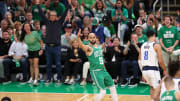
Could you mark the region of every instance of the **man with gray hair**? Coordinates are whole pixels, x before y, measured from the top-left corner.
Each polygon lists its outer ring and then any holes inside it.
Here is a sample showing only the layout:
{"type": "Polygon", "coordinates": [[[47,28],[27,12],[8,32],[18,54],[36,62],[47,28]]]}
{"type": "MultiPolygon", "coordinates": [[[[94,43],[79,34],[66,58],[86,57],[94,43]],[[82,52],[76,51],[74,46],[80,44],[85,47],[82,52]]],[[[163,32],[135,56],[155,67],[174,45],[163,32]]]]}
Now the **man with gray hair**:
{"type": "Polygon", "coordinates": [[[60,19],[58,21],[57,19],[57,15],[56,11],[50,11],[49,15],[48,13],[48,18],[45,16],[40,6],[40,0],[36,0],[36,4],[38,9],[40,13],[40,15],[42,18],[42,20],[46,26],[46,45],[45,50],[46,54],[47,68],[46,67],[47,71],[47,81],[44,83],[48,84],[51,83],[52,79],[52,69],[51,67],[54,60],[55,62],[55,63],[57,71],[57,81],[56,81],[59,85],[61,78],[61,64],[60,60],[61,54],[61,33],[60,35],[62,28],[62,26],[68,10],[71,7],[69,6],[67,7],[63,14],[62,14],[60,19]]]}

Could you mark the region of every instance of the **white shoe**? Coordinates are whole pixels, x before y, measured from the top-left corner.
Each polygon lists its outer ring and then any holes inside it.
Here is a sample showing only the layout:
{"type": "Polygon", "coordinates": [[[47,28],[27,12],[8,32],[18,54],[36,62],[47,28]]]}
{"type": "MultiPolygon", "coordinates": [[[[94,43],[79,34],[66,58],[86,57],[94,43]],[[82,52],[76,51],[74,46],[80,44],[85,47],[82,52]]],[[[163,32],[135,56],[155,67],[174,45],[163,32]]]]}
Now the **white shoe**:
{"type": "Polygon", "coordinates": [[[70,79],[65,79],[65,80],[64,84],[68,84],[69,80],[70,79]]]}
{"type": "Polygon", "coordinates": [[[30,83],[28,84],[33,83],[33,79],[31,77],[27,83],[30,83]]]}
{"type": "Polygon", "coordinates": [[[79,84],[82,86],[86,85],[87,84],[86,81],[83,81],[79,84]]]}
{"type": "Polygon", "coordinates": [[[38,81],[36,80],[34,80],[33,85],[33,86],[37,86],[38,85],[38,81]]]}
{"type": "Polygon", "coordinates": [[[71,85],[75,83],[74,79],[70,79],[69,83],[67,83],[71,85]]]}
{"type": "Polygon", "coordinates": [[[93,85],[95,85],[95,82],[93,82],[93,85]]]}

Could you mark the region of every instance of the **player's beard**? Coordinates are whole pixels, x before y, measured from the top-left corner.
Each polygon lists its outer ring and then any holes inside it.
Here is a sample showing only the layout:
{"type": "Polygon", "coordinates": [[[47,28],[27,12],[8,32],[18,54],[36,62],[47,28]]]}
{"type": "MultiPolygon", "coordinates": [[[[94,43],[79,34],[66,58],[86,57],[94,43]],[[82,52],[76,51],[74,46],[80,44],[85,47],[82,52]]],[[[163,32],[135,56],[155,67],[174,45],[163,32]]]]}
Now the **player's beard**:
{"type": "Polygon", "coordinates": [[[90,41],[90,42],[93,46],[96,42],[97,41],[90,41]]]}

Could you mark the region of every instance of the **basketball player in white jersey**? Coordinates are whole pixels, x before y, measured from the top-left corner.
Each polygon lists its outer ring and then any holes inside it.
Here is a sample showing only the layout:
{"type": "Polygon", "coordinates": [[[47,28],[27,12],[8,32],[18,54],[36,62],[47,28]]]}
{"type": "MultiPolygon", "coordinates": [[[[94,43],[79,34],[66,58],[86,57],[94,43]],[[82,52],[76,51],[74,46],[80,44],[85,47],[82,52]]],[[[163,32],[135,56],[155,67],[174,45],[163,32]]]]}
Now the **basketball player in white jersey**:
{"type": "MultiPolygon", "coordinates": [[[[172,90],[180,91],[180,61],[171,61],[168,65],[168,75],[173,78],[174,84],[174,89],[172,90]]],[[[165,84],[163,81],[163,79],[161,83],[158,87],[158,88],[155,89],[155,93],[153,94],[153,98],[156,98],[158,101],[160,97],[166,90],[167,92],[167,87],[166,89],[165,84]]]]}
{"type": "Polygon", "coordinates": [[[160,65],[164,71],[164,75],[166,74],[166,70],[165,65],[162,58],[161,50],[161,46],[157,44],[156,44],[155,40],[156,40],[155,34],[152,30],[148,30],[146,34],[148,38],[148,42],[145,42],[141,47],[140,53],[139,56],[139,61],[141,62],[139,62],[141,70],[142,70],[142,74],[144,78],[150,86],[151,88],[151,96],[152,98],[152,93],[153,93],[155,88],[157,88],[159,84],[161,79],[159,69],[159,63],[160,65]]]}

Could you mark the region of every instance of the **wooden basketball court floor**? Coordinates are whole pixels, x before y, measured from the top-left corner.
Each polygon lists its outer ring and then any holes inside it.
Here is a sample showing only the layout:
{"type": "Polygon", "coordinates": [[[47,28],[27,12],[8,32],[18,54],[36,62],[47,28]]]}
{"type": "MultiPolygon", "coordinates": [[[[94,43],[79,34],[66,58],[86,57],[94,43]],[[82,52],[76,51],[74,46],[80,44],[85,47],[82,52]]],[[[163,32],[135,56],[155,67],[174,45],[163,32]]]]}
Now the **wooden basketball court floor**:
{"type": "MultiPolygon", "coordinates": [[[[93,101],[93,99],[94,99],[96,95],[94,94],[72,94],[68,93],[70,94],[54,93],[23,93],[11,92],[9,93],[5,92],[1,92],[0,94],[0,98],[5,97],[3,96],[7,96],[10,97],[12,101],[93,101]]],[[[118,101],[151,101],[150,96],[148,95],[118,95],[118,101]]],[[[110,95],[109,94],[105,96],[102,101],[112,101],[112,99],[110,95]]]]}
{"type": "MultiPolygon", "coordinates": [[[[6,96],[10,97],[12,100],[13,101],[92,101],[99,92],[99,91],[96,86],[91,85],[93,84],[88,84],[85,86],[79,86],[79,83],[77,83],[73,85],[66,85],[62,84],[57,86],[55,83],[53,83],[49,85],[48,86],[40,83],[38,86],[39,87],[34,87],[30,84],[20,85],[19,82],[15,82],[6,85],[0,84],[0,99],[1,99],[6,96]]],[[[141,84],[136,87],[132,88],[126,87],[124,88],[120,87],[120,85],[116,87],[118,95],[118,100],[121,101],[151,101],[149,94],[149,88],[147,85],[143,85],[141,84]]],[[[112,99],[110,95],[110,91],[108,90],[107,89],[107,94],[103,99],[102,101],[112,101],[112,99]]]]}

